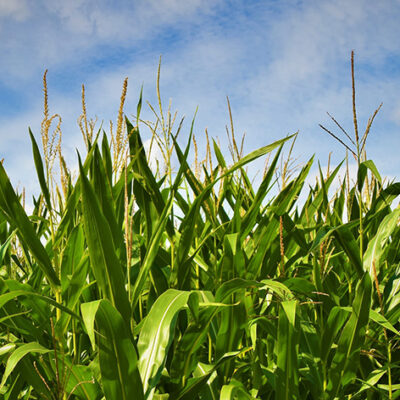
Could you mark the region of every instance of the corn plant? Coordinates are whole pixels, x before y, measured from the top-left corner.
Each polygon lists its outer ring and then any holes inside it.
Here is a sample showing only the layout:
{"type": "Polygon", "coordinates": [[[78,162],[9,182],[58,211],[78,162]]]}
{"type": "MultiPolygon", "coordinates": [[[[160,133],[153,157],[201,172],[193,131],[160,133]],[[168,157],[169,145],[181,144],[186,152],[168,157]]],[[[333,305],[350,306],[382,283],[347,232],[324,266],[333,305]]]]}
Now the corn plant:
{"type": "Polygon", "coordinates": [[[244,156],[236,142],[232,123],[230,135],[233,162],[228,162],[217,140],[209,141],[204,161],[199,161],[193,123],[182,147],[182,124],[175,126],[170,107],[165,114],[158,89],[159,106],[153,123],[141,120],[142,94],[140,95],[134,124],[122,113],[128,81],[124,85],[116,131],[95,131],[95,121],[87,119],[84,86],[82,92],[83,113],[79,120],[88,153],[78,155],[79,175],[74,179],[62,156],[60,125],[49,135],[52,122],[61,118],[49,115],[45,74],[45,109],[41,151],[34,134],[30,132],[33,156],[41,192],[33,201],[33,210],[27,214],[21,194],[17,193],[0,163],[0,391],[3,399],[176,399],[394,399],[400,395],[399,348],[400,287],[399,208],[392,205],[400,192],[400,183],[384,183],[373,162],[364,156],[366,134],[360,139],[356,130],[357,183],[351,183],[347,172],[333,196],[328,191],[337,180],[342,166],[320,173],[314,186],[304,187],[313,163],[313,157],[298,170],[291,169],[293,134],[244,156]],[[141,128],[150,126],[154,143],[163,146],[164,168],[152,168],[143,144],[141,128]],[[260,184],[253,184],[246,167],[258,158],[270,157],[260,184]],[[59,160],[60,184],[55,183],[55,160],[59,160]],[[289,156],[283,160],[283,147],[290,145],[289,156]],[[299,203],[300,191],[307,191],[306,201],[299,203]]]}

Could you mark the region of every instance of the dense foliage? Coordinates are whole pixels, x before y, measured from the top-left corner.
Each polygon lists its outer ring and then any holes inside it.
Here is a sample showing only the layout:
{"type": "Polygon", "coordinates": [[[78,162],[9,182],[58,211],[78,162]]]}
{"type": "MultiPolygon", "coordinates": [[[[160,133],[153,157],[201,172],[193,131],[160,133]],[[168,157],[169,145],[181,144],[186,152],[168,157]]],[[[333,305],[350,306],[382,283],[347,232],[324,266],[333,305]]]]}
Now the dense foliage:
{"type": "Polygon", "coordinates": [[[400,183],[383,184],[373,162],[365,159],[363,142],[356,135],[354,152],[358,165],[357,181],[352,184],[346,168],[338,190],[330,196],[329,188],[344,169],[322,172],[313,187],[304,187],[313,159],[294,173],[289,157],[282,160],[282,148],[296,138],[290,136],[243,157],[231,130],[233,164],[229,166],[217,142],[208,146],[205,162],[199,162],[192,131],[184,148],[178,143],[169,112],[164,116],[160,101],[156,124],[151,125],[154,143],[162,146],[163,163],[151,168],[139,134],[141,99],[138,106],[136,125],[122,118],[123,97],[116,132],[108,136],[102,131],[93,136],[93,123],[87,122],[85,104],[81,124],[88,152],[79,163],[79,176],[74,180],[49,129],[54,117],[49,117],[45,91],[45,119],[42,127],[43,151],[31,133],[33,153],[41,193],[28,214],[0,163],[0,396],[5,399],[253,399],[394,399],[400,395],[399,344],[400,288],[399,209],[391,206],[400,192],[400,183]],[[245,170],[249,163],[267,154],[271,155],[260,184],[254,187],[245,170]],[[62,185],[54,184],[54,160],[60,158],[62,185]],[[302,188],[307,191],[306,201],[297,201],[302,188]],[[194,166],[188,161],[195,149],[194,166]]]}

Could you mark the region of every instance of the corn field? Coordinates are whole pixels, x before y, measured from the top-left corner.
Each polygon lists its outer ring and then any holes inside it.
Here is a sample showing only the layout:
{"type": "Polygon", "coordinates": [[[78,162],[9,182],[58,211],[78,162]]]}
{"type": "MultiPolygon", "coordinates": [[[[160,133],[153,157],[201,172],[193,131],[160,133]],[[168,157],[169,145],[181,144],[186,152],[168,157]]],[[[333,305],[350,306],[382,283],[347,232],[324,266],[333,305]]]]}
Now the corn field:
{"type": "Polygon", "coordinates": [[[153,124],[140,119],[143,98],[140,94],[134,123],[122,114],[128,84],[125,80],[116,127],[110,126],[110,131],[96,130],[94,121],[87,119],[84,90],[82,94],[83,111],[79,123],[88,152],[78,155],[79,172],[75,178],[62,157],[60,116],[49,114],[45,74],[45,110],[40,143],[30,131],[34,163],[41,192],[28,213],[23,194],[15,191],[2,164],[0,166],[0,397],[6,399],[90,400],[153,399],[266,399],[394,399],[400,396],[400,247],[399,209],[395,201],[400,194],[400,183],[383,181],[374,163],[366,158],[365,145],[376,110],[362,136],[359,132],[354,102],[354,135],[348,135],[349,144],[324,127],[346,146],[349,158],[354,156],[358,166],[356,182],[352,181],[345,163],[321,172],[314,185],[305,185],[314,159],[295,169],[291,155],[296,135],[289,136],[245,155],[233,132],[233,123],[229,133],[232,160],[227,161],[225,153],[216,140],[209,140],[204,158],[199,157],[193,129],[183,134],[170,110],[163,110],[160,94],[153,124]],[[140,133],[144,128],[152,130],[152,146],[160,146],[163,162],[150,166],[151,151],[145,151],[140,133]],[[248,167],[259,158],[269,158],[257,186],[248,175],[248,167]],[[340,185],[332,195],[330,189],[339,179],[340,185]],[[306,201],[299,201],[300,191],[306,192],[306,201]]]}

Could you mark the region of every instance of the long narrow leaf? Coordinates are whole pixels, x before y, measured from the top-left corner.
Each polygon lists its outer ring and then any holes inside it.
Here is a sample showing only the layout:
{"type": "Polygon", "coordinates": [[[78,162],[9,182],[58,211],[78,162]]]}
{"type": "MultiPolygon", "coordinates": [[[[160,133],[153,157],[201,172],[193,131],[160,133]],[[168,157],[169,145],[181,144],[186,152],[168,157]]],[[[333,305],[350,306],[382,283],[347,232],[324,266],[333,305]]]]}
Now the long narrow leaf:
{"type": "Polygon", "coordinates": [[[354,378],[354,374],[358,366],[359,360],[359,353],[365,338],[365,333],[369,318],[372,286],[369,274],[365,273],[364,277],[359,283],[357,287],[356,296],[353,305],[353,311],[343,330],[338,343],[338,347],[335,353],[329,372],[329,382],[327,387],[327,391],[330,399],[334,399],[346,385],[354,378]]]}
{"type": "Polygon", "coordinates": [[[151,400],[153,396],[154,390],[160,378],[161,372],[165,362],[165,357],[172,339],[171,335],[174,333],[174,327],[177,315],[182,308],[185,307],[189,298],[190,292],[186,292],[170,289],[162,294],[153,305],[148,315],[140,332],[138,343],[138,349],[140,357],[139,362],[139,368],[143,383],[145,398],[151,400]]]}
{"type": "Polygon", "coordinates": [[[131,336],[125,323],[121,315],[108,300],[100,300],[90,303],[83,303],[81,306],[82,315],[89,333],[93,340],[94,333],[93,324],[95,321],[98,332],[98,341],[100,368],[105,395],[107,400],[118,400],[143,399],[143,388],[138,369],[137,354],[131,339],[131,336]]]}
{"type": "Polygon", "coordinates": [[[38,343],[34,342],[24,344],[20,346],[16,349],[13,352],[9,357],[7,361],[6,367],[0,383],[0,390],[5,384],[7,379],[19,362],[24,357],[28,354],[34,353],[43,354],[50,352],[51,350],[47,349],[38,343]]]}
{"type": "Polygon", "coordinates": [[[130,317],[130,307],[127,294],[124,285],[124,280],[122,268],[115,253],[113,238],[108,224],[102,212],[97,198],[87,178],[80,161],[80,173],[82,189],[83,216],[84,226],[92,268],[99,286],[105,298],[109,299],[128,324],[130,317]]]}
{"type": "Polygon", "coordinates": [[[2,164],[0,162],[0,208],[6,216],[10,225],[18,229],[18,235],[26,246],[27,246],[37,261],[39,266],[51,284],[57,286],[60,284],[59,278],[56,273],[52,265],[50,258],[37,235],[34,229],[11,184],[2,164]]]}
{"type": "Polygon", "coordinates": [[[29,133],[31,140],[32,144],[32,148],[34,160],[35,165],[39,181],[40,186],[47,206],[50,211],[52,207],[50,198],[50,194],[46,180],[44,170],[43,164],[39,149],[36,141],[30,129],[29,128],[29,133]]]}

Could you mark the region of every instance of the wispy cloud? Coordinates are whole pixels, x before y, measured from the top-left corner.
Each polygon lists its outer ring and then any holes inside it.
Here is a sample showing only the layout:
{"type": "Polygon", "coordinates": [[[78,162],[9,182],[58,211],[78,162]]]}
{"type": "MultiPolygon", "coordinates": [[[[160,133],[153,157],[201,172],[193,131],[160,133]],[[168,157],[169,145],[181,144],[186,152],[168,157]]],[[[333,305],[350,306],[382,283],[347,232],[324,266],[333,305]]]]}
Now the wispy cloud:
{"type": "Polygon", "coordinates": [[[14,20],[20,22],[25,20],[29,17],[30,13],[28,4],[26,0],[16,0],[12,1],[4,0],[0,0],[0,18],[5,18],[14,20]]]}

